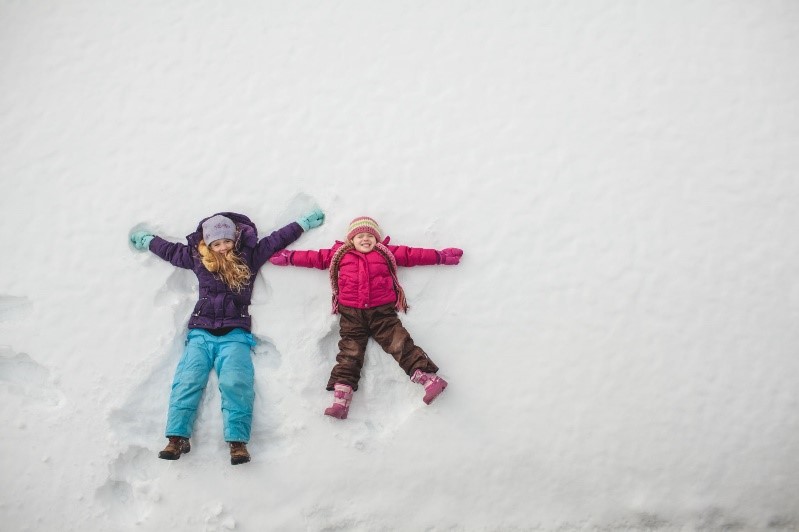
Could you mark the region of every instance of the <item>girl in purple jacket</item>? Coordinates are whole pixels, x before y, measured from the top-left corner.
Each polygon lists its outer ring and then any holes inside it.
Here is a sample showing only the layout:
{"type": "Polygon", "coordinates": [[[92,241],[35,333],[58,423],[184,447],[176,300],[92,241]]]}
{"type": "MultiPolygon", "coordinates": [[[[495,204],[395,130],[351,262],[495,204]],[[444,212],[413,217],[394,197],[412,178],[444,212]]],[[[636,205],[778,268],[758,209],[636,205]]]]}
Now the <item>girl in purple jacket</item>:
{"type": "Polygon", "coordinates": [[[403,290],[397,278],[397,266],[436,265],[457,265],[463,252],[455,247],[438,250],[388,245],[388,237],[381,243],[380,229],[374,218],[358,217],[351,222],[345,242],[337,242],[332,248],[315,251],[297,251],[283,250],[269,260],[280,267],[290,265],[329,270],[333,295],[333,312],[340,314],[340,331],[339,352],[326,389],[334,391],[334,404],[325,410],[326,415],[341,419],[346,419],[353,391],[357,390],[368,338],[372,337],[396,360],[413,382],[422,384],[425,389],[424,403],[429,404],[446,388],[447,382],[436,374],[438,368],[422,349],[416,345],[398,318],[397,309],[405,312],[408,308],[403,290]]]}
{"type": "Polygon", "coordinates": [[[259,270],[271,256],[296,240],[303,232],[323,224],[324,214],[316,210],[259,240],[256,227],[246,215],[229,212],[220,213],[202,220],[194,233],[187,236],[187,244],[169,242],[146,231],[136,231],[129,237],[136,250],[149,250],[175,266],[192,270],[199,281],[199,298],[189,320],[186,347],[175,371],[169,405],[166,435],[169,441],[165,449],[158,454],[160,458],[173,460],[190,451],[190,438],[198,407],[212,368],[217,372],[223,418],[225,439],[229,444],[232,465],[250,461],[246,445],[250,437],[254,391],[254,372],[250,351],[256,343],[251,333],[251,318],[247,309],[250,304],[254,280],[259,270]]]}

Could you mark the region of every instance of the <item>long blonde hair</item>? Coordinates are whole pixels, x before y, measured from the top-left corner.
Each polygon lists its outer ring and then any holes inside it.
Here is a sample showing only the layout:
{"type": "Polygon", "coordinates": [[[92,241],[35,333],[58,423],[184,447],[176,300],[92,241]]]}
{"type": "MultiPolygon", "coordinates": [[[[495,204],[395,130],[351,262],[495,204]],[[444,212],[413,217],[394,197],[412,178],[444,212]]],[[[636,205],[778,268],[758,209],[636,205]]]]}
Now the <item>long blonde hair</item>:
{"type": "Polygon", "coordinates": [[[208,247],[204,240],[201,240],[197,247],[203,264],[209,272],[217,274],[221,279],[229,288],[238,293],[249,284],[249,279],[251,275],[250,269],[244,261],[232,250],[225,254],[216,253],[208,247]]]}

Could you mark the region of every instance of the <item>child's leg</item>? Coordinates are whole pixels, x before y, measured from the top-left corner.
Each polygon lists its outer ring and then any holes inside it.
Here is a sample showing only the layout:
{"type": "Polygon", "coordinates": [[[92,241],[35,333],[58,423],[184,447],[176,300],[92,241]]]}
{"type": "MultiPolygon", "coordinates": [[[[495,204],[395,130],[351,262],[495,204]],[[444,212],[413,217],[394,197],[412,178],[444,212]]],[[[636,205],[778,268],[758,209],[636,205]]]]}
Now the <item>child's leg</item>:
{"type": "Polygon", "coordinates": [[[235,330],[220,338],[218,342],[219,348],[215,363],[221,397],[221,405],[223,416],[225,442],[249,442],[250,436],[254,397],[254,371],[251,354],[251,348],[255,343],[251,334],[243,330],[235,330]]]}
{"type": "Polygon", "coordinates": [[[402,324],[393,305],[386,305],[372,309],[370,317],[370,329],[373,337],[381,347],[395,359],[408,376],[412,376],[417,369],[427,373],[436,373],[438,368],[422,349],[415,344],[409,333],[402,324]]]}
{"type": "Polygon", "coordinates": [[[190,437],[198,406],[207,383],[212,364],[212,350],[204,338],[211,335],[193,329],[188,335],[183,355],[177,366],[173,380],[166,431],[166,436],[190,437]]]}
{"type": "Polygon", "coordinates": [[[357,390],[361,371],[364,361],[364,357],[369,334],[363,315],[364,311],[343,306],[339,306],[340,320],[340,336],[339,347],[340,351],[336,358],[337,362],[332,370],[327,386],[327,390],[333,390],[336,383],[350,385],[353,390],[357,390]]]}

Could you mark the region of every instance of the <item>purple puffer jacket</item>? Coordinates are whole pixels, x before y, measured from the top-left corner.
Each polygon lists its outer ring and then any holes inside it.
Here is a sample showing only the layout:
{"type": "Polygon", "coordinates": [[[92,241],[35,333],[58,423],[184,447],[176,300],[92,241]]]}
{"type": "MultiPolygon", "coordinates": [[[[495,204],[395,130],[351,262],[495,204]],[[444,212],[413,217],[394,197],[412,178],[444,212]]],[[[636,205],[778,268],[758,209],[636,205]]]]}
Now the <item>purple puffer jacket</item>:
{"type": "Polygon", "coordinates": [[[232,327],[240,327],[250,332],[251,327],[251,318],[247,310],[251,300],[254,279],[260,269],[272,255],[281,250],[299,238],[304,231],[297,222],[293,222],[265,237],[259,241],[254,223],[245,215],[228,212],[217,213],[232,219],[237,225],[237,234],[234,249],[252,271],[248,285],[238,293],[234,292],[219,278],[207,270],[202,263],[197,247],[202,238],[202,224],[207,218],[200,221],[196,231],[186,237],[188,244],[169,242],[157,236],[150,241],[149,250],[175,266],[192,270],[199,280],[199,299],[193,311],[188,324],[188,328],[213,329],[232,327]]]}

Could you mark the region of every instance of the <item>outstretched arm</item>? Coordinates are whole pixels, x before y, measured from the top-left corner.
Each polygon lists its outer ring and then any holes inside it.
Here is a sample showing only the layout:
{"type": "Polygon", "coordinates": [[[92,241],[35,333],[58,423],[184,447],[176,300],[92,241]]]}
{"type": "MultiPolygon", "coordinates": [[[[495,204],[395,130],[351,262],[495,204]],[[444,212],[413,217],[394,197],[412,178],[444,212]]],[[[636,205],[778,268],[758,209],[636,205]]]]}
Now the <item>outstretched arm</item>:
{"type": "Polygon", "coordinates": [[[440,251],[434,249],[420,248],[415,248],[401,245],[395,246],[387,246],[394,256],[398,265],[408,267],[423,265],[457,265],[464,251],[457,248],[446,248],[440,251]]]}
{"type": "Polygon", "coordinates": [[[295,241],[301,236],[303,232],[320,226],[324,220],[324,213],[320,210],[316,209],[306,214],[295,221],[274,232],[260,240],[256,246],[253,256],[254,266],[258,269],[277,253],[295,241]]]}
{"type": "Polygon", "coordinates": [[[149,248],[153,253],[177,267],[192,269],[194,264],[191,250],[188,245],[180,243],[175,243],[167,241],[160,237],[155,236],[150,243],[149,248]]]}
{"type": "Polygon", "coordinates": [[[270,259],[271,263],[278,266],[297,266],[324,270],[329,267],[334,251],[333,249],[321,249],[317,251],[309,250],[282,250],[270,259]]]}
{"type": "Polygon", "coordinates": [[[302,227],[297,222],[293,222],[273,232],[269,235],[261,239],[257,244],[253,253],[253,258],[254,266],[256,270],[263,266],[269,258],[295,241],[302,235],[303,231],[302,227]]]}
{"type": "Polygon", "coordinates": [[[185,244],[169,242],[147,231],[138,231],[133,233],[129,236],[129,240],[138,251],[149,250],[161,258],[171,263],[175,266],[190,269],[193,267],[193,261],[189,247],[185,244]]]}

